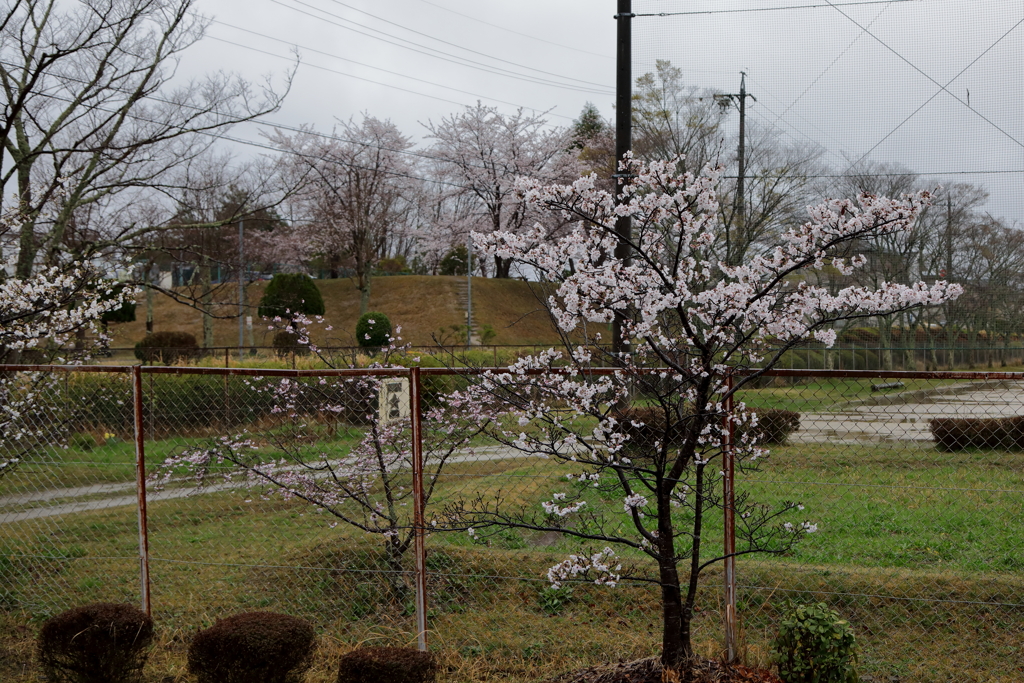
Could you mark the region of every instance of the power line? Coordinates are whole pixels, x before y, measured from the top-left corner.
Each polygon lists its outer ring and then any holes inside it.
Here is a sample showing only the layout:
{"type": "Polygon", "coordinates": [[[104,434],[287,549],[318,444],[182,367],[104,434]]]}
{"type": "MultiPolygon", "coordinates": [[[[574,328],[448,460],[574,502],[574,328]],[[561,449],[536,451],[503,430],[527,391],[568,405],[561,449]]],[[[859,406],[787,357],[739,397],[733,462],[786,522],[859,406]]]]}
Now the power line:
{"type": "Polygon", "coordinates": [[[957,79],[1024,22],[1024,16],[944,85],[938,82],[877,36],[841,10],[834,4],[829,2],[839,13],[857,26],[905,63],[941,89],[930,97],[866,152],[856,163],[860,163],[872,152],[942,92],[946,92],[958,102],[973,112],[1019,146],[1024,147],[1024,144],[998,125],[948,89],[948,85],[957,79]]]}
{"type": "Polygon", "coordinates": [[[328,19],[277,0],[270,1],[288,9],[352,32],[423,55],[460,66],[536,84],[596,94],[611,95],[611,90],[596,90],[568,83],[553,81],[516,72],[496,66],[486,66],[472,62],[468,59],[413,42],[363,25],[299,0],[293,0],[297,3],[313,9],[320,13],[388,37],[383,38],[328,19]]]}
{"type": "MultiPolygon", "coordinates": [[[[269,144],[234,137],[225,133],[191,129],[178,125],[146,118],[130,112],[125,114],[129,118],[144,123],[149,123],[175,129],[180,133],[191,133],[213,138],[219,140],[226,140],[235,143],[299,157],[323,161],[324,157],[276,147],[269,144]]],[[[378,171],[384,174],[443,185],[471,191],[472,187],[443,180],[394,171],[386,171],[356,164],[337,159],[330,159],[331,162],[353,169],[378,171]]],[[[36,93],[40,97],[70,103],[76,103],[76,99],[48,93],[36,93]]],[[[90,109],[109,114],[117,114],[121,112],[91,104],[90,109]]]]}
{"type": "Polygon", "coordinates": [[[497,29],[543,43],[584,54],[611,60],[615,59],[611,55],[593,52],[551,41],[528,34],[516,31],[503,26],[486,21],[451,9],[430,1],[431,0],[421,0],[419,1],[439,9],[497,29]]]}
{"type": "MultiPolygon", "coordinates": [[[[346,138],[334,134],[322,133],[315,130],[264,120],[252,120],[253,125],[263,126],[277,130],[285,131],[312,136],[332,141],[353,144],[382,151],[392,152],[439,162],[446,162],[450,160],[424,152],[383,146],[363,141],[346,138]]],[[[197,112],[202,111],[201,107],[172,101],[149,94],[146,99],[165,104],[192,110],[197,112]]],[[[232,141],[278,151],[285,151],[257,143],[220,136],[232,141]]],[[[63,76],[64,79],[83,84],[90,83],[84,79],[67,76],[63,76]]],[[[217,40],[260,52],[264,51],[251,47],[214,38],[217,40]]],[[[73,100],[40,93],[41,96],[68,102],[73,100]]],[[[0,65],[18,69],[17,64],[0,60],[0,65]]],[[[488,170],[487,165],[466,164],[466,166],[477,169],[488,170]]],[[[124,95],[131,95],[128,91],[117,88],[109,88],[114,91],[124,95]]],[[[136,120],[153,123],[157,122],[135,116],[136,120]]],[[[114,113],[109,110],[98,108],[98,110],[107,113],[114,113]]],[[[270,53],[264,53],[273,56],[280,56],[270,53]]],[[[465,189],[470,189],[463,186],[456,186],[465,189]]],[[[451,102],[455,104],[461,103],[451,102]]]]}
{"type": "Polygon", "coordinates": [[[920,0],[867,0],[834,4],[826,1],[826,4],[812,4],[769,7],[716,10],[698,10],[678,12],[670,12],[635,14],[636,17],[662,17],[743,13],[765,12],[823,8],[886,4],[886,5],[905,2],[915,2],[920,0]]]}
{"type": "MultiPolygon", "coordinates": [[[[465,47],[456,43],[444,40],[423,32],[415,30],[345,3],[340,0],[329,0],[333,3],[368,16],[382,22],[441,43],[496,61],[550,76],[569,80],[601,88],[608,88],[604,84],[587,81],[535,68],[465,47]]],[[[362,26],[371,30],[377,30],[362,26]]],[[[378,31],[384,35],[390,35],[378,31]]],[[[347,19],[343,21],[352,21],[347,19]]]]}
{"type": "MultiPolygon", "coordinates": [[[[324,71],[390,88],[411,94],[436,100],[463,107],[465,103],[405,88],[392,84],[352,74],[309,62],[303,62],[308,66],[324,71]]],[[[380,68],[353,62],[357,64],[407,78],[427,84],[448,89],[475,97],[479,99],[504,104],[518,108],[540,111],[539,109],[496,98],[481,95],[395,72],[380,68]]],[[[210,35],[210,39],[277,58],[291,61],[291,58],[252,46],[210,35]]],[[[319,53],[347,61],[354,61],[312,49],[309,51],[319,53]]],[[[267,36],[271,39],[305,49],[303,46],[267,36]]],[[[217,21],[222,25],[253,33],[254,32],[217,21]]],[[[571,120],[568,116],[556,114],[552,112],[550,116],[571,120]]]]}
{"type": "MultiPolygon", "coordinates": [[[[788,106],[778,116],[777,120],[779,120],[789,112],[825,75],[830,70],[846,55],[867,31],[865,27],[833,60],[788,106]]],[[[885,3],[883,7],[867,26],[868,28],[878,21],[890,6],[890,3],[885,3]]]]}

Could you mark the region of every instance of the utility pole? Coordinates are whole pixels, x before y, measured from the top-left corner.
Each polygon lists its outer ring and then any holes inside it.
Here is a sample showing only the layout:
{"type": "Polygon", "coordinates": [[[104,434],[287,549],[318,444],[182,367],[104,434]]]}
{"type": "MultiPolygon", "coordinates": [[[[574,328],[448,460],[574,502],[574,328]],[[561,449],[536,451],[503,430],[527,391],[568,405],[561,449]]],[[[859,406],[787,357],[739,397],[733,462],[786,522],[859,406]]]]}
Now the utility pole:
{"type": "Polygon", "coordinates": [[[244,247],[244,219],[240,219],[239,224],[238,241],[239,245],[238,304],[239,308],[238,315],[238,348],[239,362],[241,363],[244,357],[245,301],[245,270],[244,247]]]}
{"type": "MultiPolygon", "coordinates": [[[[720,106],[725,107],[734,104],[738,107],[739,115],[738,170],[736,193],[734,204],[734,220],[736,221],[738,237],[743,238],[745,218],[745,117],[745,104],[747,96],[756,101],[756,97],[746,92],[745,85],[745,72],[741,72],[741,81],[740,92],[735,94],[721,94],[715,96],[720,106]]],[[[731,265],[737,265],[741,259],[741,254],[733,253],[732,236],[729,223],[726,227],[726,262],[731,265]]]]}
{"type": "MultiPolygon", "coordinates": [[[[617,185],[616,202],[620,204],[625,202],[624,190],[631,176],[627,170],[622,168],[622,163],[632,146],[632,73],[631,22],[633,17],[631,0],[617,0],[618,11],[615,17],[617,25],[616,90],[616,171],[613,176],[617,185]]],[[[631,220],[628,216],[618,217],[616,224],[616,232],[618,236],[618,243],[615,250],[615,257],[625,266],[630,266],[632,249],[630,245],[632,234],[631,220]]],[[[624,336],[622,314],[616,313],[613,323],[613,354],[620,358],[629,351],[629,340],[624,336]]]]}

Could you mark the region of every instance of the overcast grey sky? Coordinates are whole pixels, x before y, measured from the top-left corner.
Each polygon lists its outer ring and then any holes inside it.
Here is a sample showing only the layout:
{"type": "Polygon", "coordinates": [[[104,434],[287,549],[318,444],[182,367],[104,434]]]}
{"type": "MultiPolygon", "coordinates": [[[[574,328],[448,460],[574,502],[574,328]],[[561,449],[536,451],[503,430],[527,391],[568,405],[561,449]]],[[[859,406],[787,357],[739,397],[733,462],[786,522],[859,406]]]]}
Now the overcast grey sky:
{"type": "MultiPolygon", "coordinates": [[[[748,90],[759,99],[750,107],[751,120],[776,126],[792,139],[816,142],[827,150],[826,160],[835,167],[868,153],[873,160],[899,162],[942,183],[965,181],[984,185],[991,191],[990,212],[1024,224],[1024,3],[1019,0],[911,0],[892,2],[837,0],[634,0],[634,12],[676,14],[634,18],[635,75],[664,58],[683,69],[686,83],[735,93],[741,69],[748,72],[748,90]]],[[[302,61],[285,107],[270,120],[290,125],[309,124],[328,131],[335,120],[365,113],[392,120],[416,139],[424,132],[419,122],[440,118],[478,100],[511,111],[518,107],[549,112],[551,124],[568,125],[589,100],[611,117],[614,79],[615,0],[246,0],[201,0],[200,10],[216,18],[207,38],[187,54],[183,74],[213,69],[236,71],[253,78],[287,69],[296,46],[302,61]]],[[[237,136],[259,141],[256,127],[238,128],[237,136]]]]}

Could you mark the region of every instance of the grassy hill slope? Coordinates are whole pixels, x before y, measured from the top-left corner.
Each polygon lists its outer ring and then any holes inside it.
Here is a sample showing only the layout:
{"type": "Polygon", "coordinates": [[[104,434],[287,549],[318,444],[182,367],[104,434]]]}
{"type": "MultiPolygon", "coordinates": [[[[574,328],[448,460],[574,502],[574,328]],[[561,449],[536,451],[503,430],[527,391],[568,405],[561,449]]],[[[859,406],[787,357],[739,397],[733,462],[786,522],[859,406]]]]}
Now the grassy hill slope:
{"type": "MultiPolygon", "coordinates": [[[[415,345],[430,345],[434,334],[465,322],[465,309],[459,301],[459,285],[465,283],[465,277],[443,276],[392,276],[375,278],[372,283],[370,309],[387,314],[394,325],[402,327],[401,339],[415,345]]],[[[541,344],[553,342],[558,338],[538,298],[542,285],[520,281],[473,278],[473,311],[478,328],[488,324],[495,329],[494,344],[541,344]]],[[[325,321],[334,329],[329,332],[313,332],[316,343],[341,346],[355,345],[354,328],[359,315],[359,294],[352,279],[316,280],[324,299],[326,308],[325,321]]],[[[176,302],[166,295],[156,294],[154,304],[154,331],[186,331],[202,341],[201,313],[196,309],[176,302]]],[[[214,320],[214,346],[235,346],[238,340],[237,305],[215,306],[215,315],[233,316],[214,320]]],[[[110,325],[114,348],[131,346],[145,335],[145,301],[140,297],[136,322],[110,325]]],[[[248,286],[246,292],[254,320],[254,337],[257,346],[271,345],[273,333],[267,331],[267,325],[255,317],[255,308],[268,282],[258,282],[248,286]]],[[[221,301],[237,301],[237,287],[227,284],[214,298],[221,301]]]]}

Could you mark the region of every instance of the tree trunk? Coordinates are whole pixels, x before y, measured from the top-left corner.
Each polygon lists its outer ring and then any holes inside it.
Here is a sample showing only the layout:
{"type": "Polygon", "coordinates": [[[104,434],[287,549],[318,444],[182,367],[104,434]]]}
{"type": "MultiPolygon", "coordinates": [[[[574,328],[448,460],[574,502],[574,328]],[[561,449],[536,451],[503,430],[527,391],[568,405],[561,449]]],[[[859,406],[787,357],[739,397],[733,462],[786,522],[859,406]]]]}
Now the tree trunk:
{"type": "Polygon", "coordinates": [[[147,336],[153,334],[154,318],[154,294],[151,281],[152,267],[152,261],[146,262],[145,281],[146,309],[146,320],[145,327],[147,336]]]}
{"type": "Polygon", "coordinates": [[[879,332],[880,357],[881,370],[891,371],[893,368],[891,317],[887,316],[880,316],[878,328],[879,332]]]}
{"type": "Polygon", "coordinates": [[[495,273],[494,277],[497,279],[506,279],[510,278],[510,271],[512,263],[511,259],[503,259],[495,255],[495,273]]]}
{"type": "Polygon", "coordinates": [[[357,275],[357,288],[360,293],[360,317],[369,311],[369,305],[371,290],[371,276],[367,269],[357,275]]]}
{"type": "Polygon", "coordinates": [[[389,571],[387,581],[391,595],[391,602],[400,609],[404,607],[409,595],[409,588],[406,583],[403,562],[403,549],[397,535],[388,539],[386,547],[386,560],[389,571]]]}

